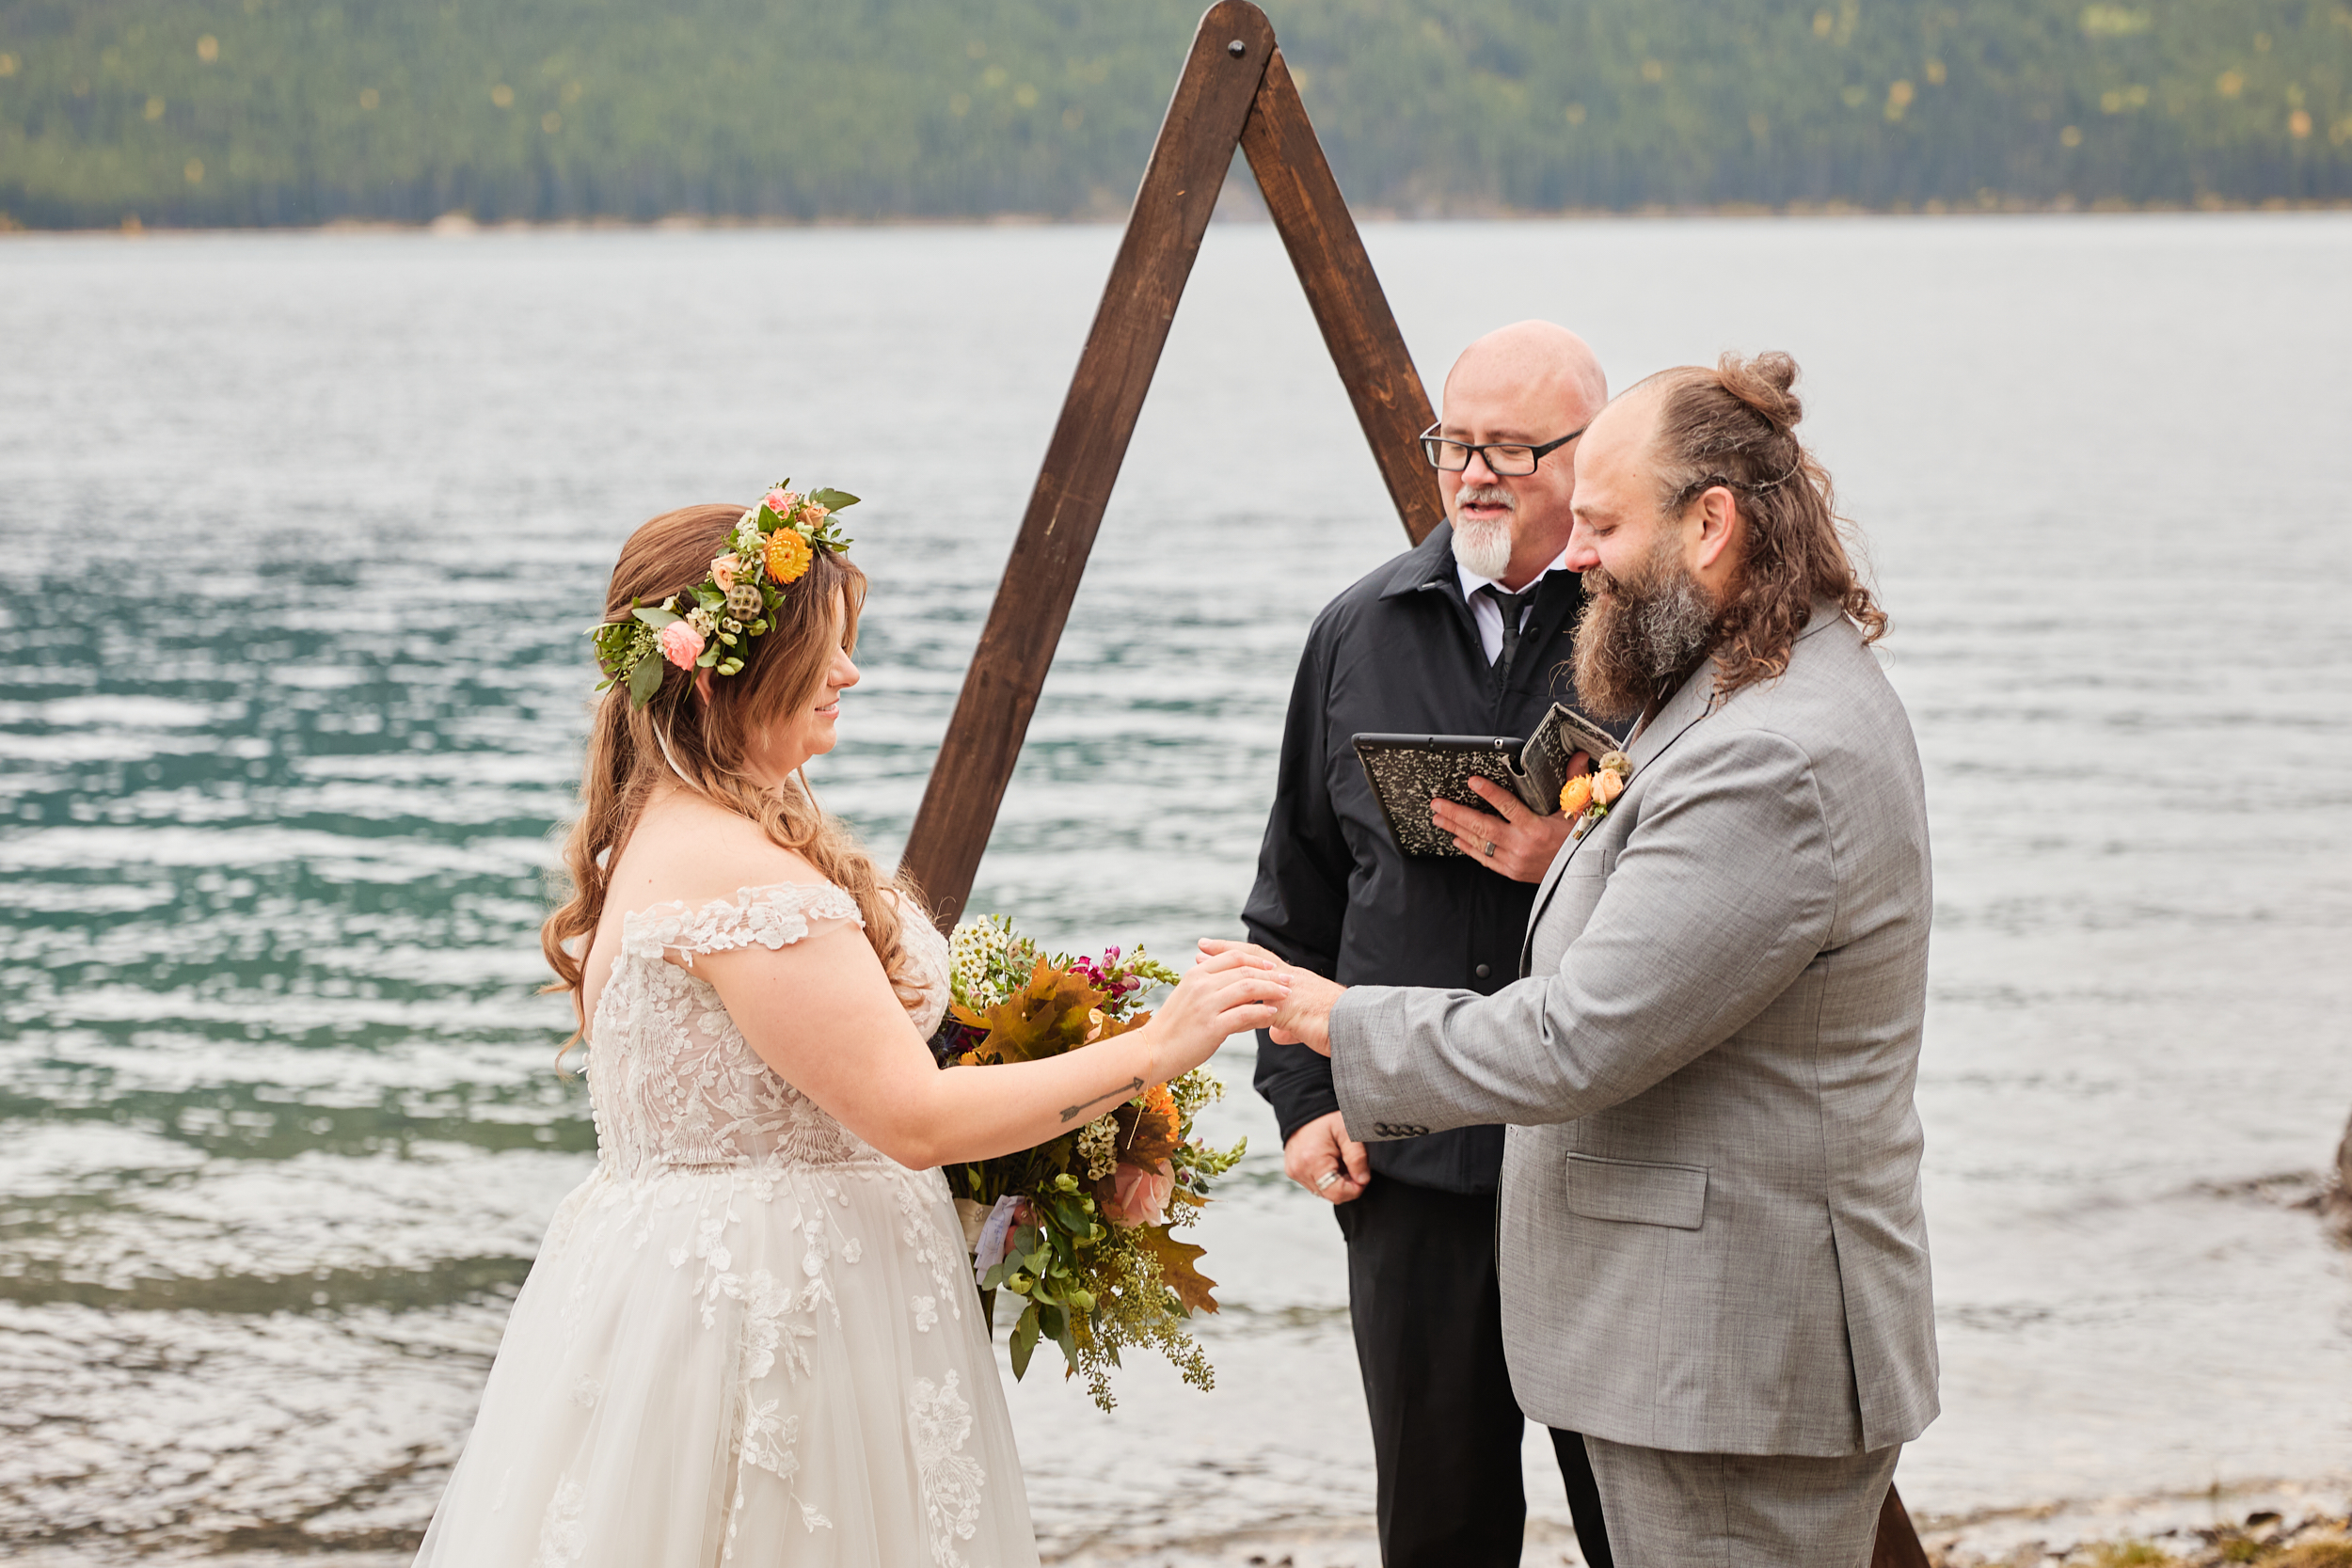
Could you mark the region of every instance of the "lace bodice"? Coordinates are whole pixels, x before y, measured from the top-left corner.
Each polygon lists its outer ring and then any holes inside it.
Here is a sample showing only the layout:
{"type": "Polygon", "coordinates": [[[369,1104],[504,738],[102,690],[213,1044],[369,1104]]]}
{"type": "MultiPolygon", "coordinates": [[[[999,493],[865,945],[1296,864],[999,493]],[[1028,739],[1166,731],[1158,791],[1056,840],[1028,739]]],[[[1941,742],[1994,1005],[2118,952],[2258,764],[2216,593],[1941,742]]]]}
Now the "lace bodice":
{"type": "MultiPolygon", "coordinates": [[[[620,949],[588,1031],[588,1072],[601,1162],[619,1175],[663,1168],[766,1164],[829,1165],[885,1159],[769,1068],[747,1044],[712,986],[691,970],[693,957],[758,944],[774,950],[845,924],[864,926],[853,898],[832,883],[755,886],[696,909],[673,901],[624,915],[620,949]]],[[[947,949],[945,940],[924,920],[907,920],[902,940],[924,999],[913,1022],[926,1037],[935,1029],[947,1005],[947,949]]]]}

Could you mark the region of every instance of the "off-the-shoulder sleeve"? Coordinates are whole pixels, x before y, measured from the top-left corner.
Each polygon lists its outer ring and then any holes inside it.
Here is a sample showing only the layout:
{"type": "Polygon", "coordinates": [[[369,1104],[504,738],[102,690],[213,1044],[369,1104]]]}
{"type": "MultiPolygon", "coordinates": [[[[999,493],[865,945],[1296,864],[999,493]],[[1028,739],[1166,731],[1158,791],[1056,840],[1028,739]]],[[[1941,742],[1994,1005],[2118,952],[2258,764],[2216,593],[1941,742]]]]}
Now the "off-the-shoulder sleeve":
{"type": "Polygon", "coordinates": [[[694,956],[758,945],[774,950],[843,925],[864,926],[857,905],[847,892],[830,883],[789,882],[739,889],[733,898],[711,901],[695,910],[675,902],[628,915],[624,931],[624,950],[652,956],[674,953],[691,969],[694,956]]]}

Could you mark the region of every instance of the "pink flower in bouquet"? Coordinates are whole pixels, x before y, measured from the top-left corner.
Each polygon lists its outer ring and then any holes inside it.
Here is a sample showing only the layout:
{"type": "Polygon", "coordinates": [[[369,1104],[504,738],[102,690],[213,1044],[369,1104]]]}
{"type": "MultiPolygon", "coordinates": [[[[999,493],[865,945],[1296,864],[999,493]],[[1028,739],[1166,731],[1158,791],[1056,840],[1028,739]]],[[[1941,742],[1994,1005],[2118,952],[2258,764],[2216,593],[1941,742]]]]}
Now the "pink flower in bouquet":
{"type": "Polygon", "coordinates": [[[716,558],[711,563],[712,578],[718,588],[723,593],[734,587],[738,575],[743,568],[743,563],[738,555],[730,553],[716,558]]]}
{"type": "Polygon", "coordinates": [[[781,519],[789,520],[794,510],[801,505],[801,495],[777,486],[764,496],[764,504],[781,519]]]}
{"type": "Polygon", "coordinates": [[[682,619],[664,626],[658,634],[658,641],[661,653],[674,665],[681,669],[691,669],[703,652],[706,644],[705,638],[688,622],[682,619]]]}
{"type": "Polygon", "coordinates": [[[1121,1161],[1112,1176],[1113,1191],[1104,1205],[1104,1216],[1114,1227],[1132,1227],[1167,1224],[1167,1211],[1175,1182],[1169,1162],[1163,1158],[1148,1169],[1121,1161]]]}

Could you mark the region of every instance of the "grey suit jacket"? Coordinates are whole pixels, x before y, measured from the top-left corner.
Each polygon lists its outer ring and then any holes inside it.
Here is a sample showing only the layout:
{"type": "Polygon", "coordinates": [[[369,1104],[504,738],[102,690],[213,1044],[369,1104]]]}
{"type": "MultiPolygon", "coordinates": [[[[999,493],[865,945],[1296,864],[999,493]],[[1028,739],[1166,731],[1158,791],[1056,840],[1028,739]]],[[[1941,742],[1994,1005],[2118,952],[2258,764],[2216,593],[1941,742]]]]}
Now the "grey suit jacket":
{"type": "Polygon", "coordinates": [[[1714,702],[1711,665],[1680,689],[1627,747],[1635,770],[1611,814],[1559,853],[1538,895],[1518,982],[1495,994],[1359,985],[1342,995],[1330,1017],[1336,1094],[1352,1135],[1372,1140],[1484,1121],[1510,1123],[1497,1232],[1506,1351],[1518,1402],[1536,1420],[1622,1443],[1683,1451],[1838,1456],[1912,1439],[1937,1414],[1937,1370],[1914,1091],[1925,992],[1931,889],[1922,777],[1907,716],[1856,627],[1827,602],[1818,605],[1783,676],[1714,702]]]}

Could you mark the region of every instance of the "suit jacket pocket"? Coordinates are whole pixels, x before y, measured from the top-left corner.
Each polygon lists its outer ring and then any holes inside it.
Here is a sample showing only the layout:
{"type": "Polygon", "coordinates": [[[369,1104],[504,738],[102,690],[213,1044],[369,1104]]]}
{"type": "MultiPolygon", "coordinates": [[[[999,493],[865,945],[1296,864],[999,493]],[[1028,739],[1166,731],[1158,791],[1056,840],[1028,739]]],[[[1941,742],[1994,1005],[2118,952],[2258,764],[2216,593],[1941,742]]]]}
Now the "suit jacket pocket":
{"type": "Polygon", "coordinates": [[[1580,1154],[1566,1156],[1565,1195],[1569,1211],[1586,1218],[1690,1229],[1702,1227],[1708,1171],[1702,1166],[1613,1160],[1580,1154]]]}

